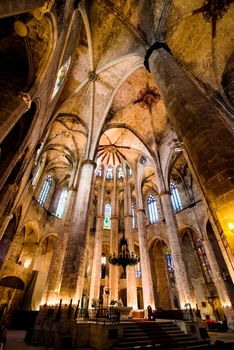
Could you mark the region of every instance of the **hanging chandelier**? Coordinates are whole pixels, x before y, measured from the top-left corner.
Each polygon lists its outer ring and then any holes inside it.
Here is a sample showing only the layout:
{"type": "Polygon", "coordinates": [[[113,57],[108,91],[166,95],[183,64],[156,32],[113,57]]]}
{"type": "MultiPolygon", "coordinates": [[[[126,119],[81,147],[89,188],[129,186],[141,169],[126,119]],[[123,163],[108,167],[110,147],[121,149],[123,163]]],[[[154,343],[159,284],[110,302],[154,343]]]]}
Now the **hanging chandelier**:
{"type": "Polygon", "coordinates": [[[118,253],[117,257],[114,251],[113,254],[110,254],[108,260],[112,265],[115,265],[122,266],[124,271],[124,278],[126,275],[126,267],[135,265],[140,261],[140,257],[139,257],[133,252],[130,253],[128,247],[128,243],[125,237],[125,234],[123,229],[123,232],[122,237],[120,240],[118,252],[118,253]]]}

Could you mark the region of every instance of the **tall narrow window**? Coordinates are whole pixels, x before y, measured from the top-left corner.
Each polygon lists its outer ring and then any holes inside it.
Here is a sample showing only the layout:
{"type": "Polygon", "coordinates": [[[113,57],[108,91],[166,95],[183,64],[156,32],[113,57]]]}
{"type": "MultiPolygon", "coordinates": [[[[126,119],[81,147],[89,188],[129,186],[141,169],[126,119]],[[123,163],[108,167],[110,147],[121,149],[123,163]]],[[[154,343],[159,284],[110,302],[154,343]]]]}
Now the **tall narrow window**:
{"type": "Polygon", "coordinates": [[[56,211],[56,216],[60,218],[63,216],[64,211],[67,198],[67,189],[66,189],[64,190],[63,190],[60,196],[58,204],[56,211]]]}
{"type": "Polygon", "coordinates": [[[106,274],[106,257],[104,253],[103,252],[101,259],[101,273],[100,278],[103,279],[105,278],[106,274]]]}
{"type": "Polygon", "coordinates": [[[124,174],[123,169],[121,166],[118,166],[117,171],[117,175],[118,179],[120,179],[124,178],[124,174]]]}
{"type": "Polygon", "coordinates": [[[104,226],[103,224],[104,229],[110,229],[111,227],[111,205],[108,203],[105,204],[104,213],[104,226]]]}
{"type": "Polygon", "coordinates": [[[126,172],[127,176],[129,176],[130,177],[132,173],[131,169],[127,164],[126,166],[126,172]]]}
{"type": "Polygon", "coordinates": [[[51,187],[52,183],[52,177],[51,175],[47,175],[47,176],[44,182],[42,187],[38,198],[38,201],[43,207],[45,203],[51,187]]]}
{"type": "Polygon", "coordinates": [[[201,240],[199,239],[195,241],[195,248],[197,251],[198,256],[202,267],[203,272],[208,283],[212,281],[211,275],[212,276],[211,268],[210,267],[207,257],[206,253],[201,240]]]}
{"type": "Polygon", "coordinates": [[[106,176],[107,179],[112,179],[113,177],[113,167],[112,166],[108,166],[106,176]]]}
{"type": "Polygon", "coordinates": [[[169,281],[172,288],[173,286],[174,288],[175,284],[174,267],[173,266],[171,253],[170,249],[167,249],[165,254],[166,256],[166,260],[167,268],[169,277],[169,281]]]}
{"type": "Polygon", "coordinates": [[[98,177],[102,177],[103,170],[103,166],[101,166],[98,168],[97,175],[98,177]]]}
{"type": "Polygon", "coordinates": [[[171,181],[170,184],[171,198],[174,211],[174,212],[178,212],[182,210],[182,204],[177,187],[176,183],[173,181],[171,181]]]}
{"type": "Polygon", "coordinates": [[[139,261],[135,266],[135,271],[136,277],[137,279],[141,279],[142,275],[141,270],[141,266],[139,261]]]}
{"type": "Polygon", "coordinates": [[[136,223],[135,210],[135,206],[133,203],[131,207],[132,221],[132,228],[136,228],[136,223]]]}
{"type": "Polygon", "coordinates": [[[71,63],[71,55],[60,68],[57,74],[56,80],[53,91],[51,99],[53,99],[55,95],[56,95],[63,83],[66,76],[71,63]]]}
{"type": "Polygon", "coordinates": [[[158,214],[156,202],[155,198],[152,194],[148,196],[148,198],[147,202],[148,206],[149,220],[150,224],[153,224],[158,222],[158,214]]]}

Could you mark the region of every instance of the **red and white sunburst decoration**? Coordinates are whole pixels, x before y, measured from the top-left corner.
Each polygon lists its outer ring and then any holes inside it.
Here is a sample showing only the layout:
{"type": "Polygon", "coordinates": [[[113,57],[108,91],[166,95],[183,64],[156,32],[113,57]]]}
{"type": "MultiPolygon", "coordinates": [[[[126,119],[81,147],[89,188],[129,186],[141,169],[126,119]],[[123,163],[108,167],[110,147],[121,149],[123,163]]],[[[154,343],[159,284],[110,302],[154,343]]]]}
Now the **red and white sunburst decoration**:
{"type": "Polygon", "coordinates": [[[140,90],[139,95],[138,93],[138,98],[135,102],[134,100],[134,104],[139,103],[140,107],[144,109],[147,109],[151,111],[152,107],[155,106],[160,99],[160,95],[156,87],[152,87],[147,84],[146,87],[140,90]]]}

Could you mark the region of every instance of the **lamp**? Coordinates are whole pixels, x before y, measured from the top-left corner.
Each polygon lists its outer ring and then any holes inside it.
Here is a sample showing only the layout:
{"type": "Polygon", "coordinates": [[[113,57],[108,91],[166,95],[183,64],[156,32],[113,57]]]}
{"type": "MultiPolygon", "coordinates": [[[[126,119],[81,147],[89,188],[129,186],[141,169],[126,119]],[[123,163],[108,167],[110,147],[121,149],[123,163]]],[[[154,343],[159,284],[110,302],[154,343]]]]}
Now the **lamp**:
{"type": "Polygon", "coordinates": [[[128,243],[125,237],[125,233],[123,228],[123,232],[122,237],[120,240],[118,252],[118,255],[116,256],[115,252],[109,256],[108,261],[113,265],[115,265],[122,266],[124,271],[124,278],[126,275],[126,268],[128,265],[131,266],[135,265],[140,261],[140,257],[139,257],[133,252],[130,253],[128,247],[128,243]]]}

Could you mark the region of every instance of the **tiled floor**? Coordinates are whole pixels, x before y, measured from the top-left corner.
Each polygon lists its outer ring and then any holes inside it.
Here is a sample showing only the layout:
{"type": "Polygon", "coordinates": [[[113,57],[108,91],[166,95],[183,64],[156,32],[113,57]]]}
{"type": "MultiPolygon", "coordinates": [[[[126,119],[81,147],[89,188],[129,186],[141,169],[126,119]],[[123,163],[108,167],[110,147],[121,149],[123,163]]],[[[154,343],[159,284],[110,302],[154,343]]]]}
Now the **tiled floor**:
{"type": "MultiPolygon", "coordinates": [[[[52,348],[50,348],[42,346],[34,346],[25,344],[24,341],[25,331],[11,330],[9,330],[7,336],[7,341],[5,350],[52,350],[52,348]]],[[[214,344],[216,340],[221,340],[228,343],[229,342],[234,342],[234,332],[231,333],[227,332],[228,333],[209,332],[210,340],[211,340],[211,344],[214,344]]],[[[89,348],[81,348],[78,350],[92,350],[89,348]]]]}

